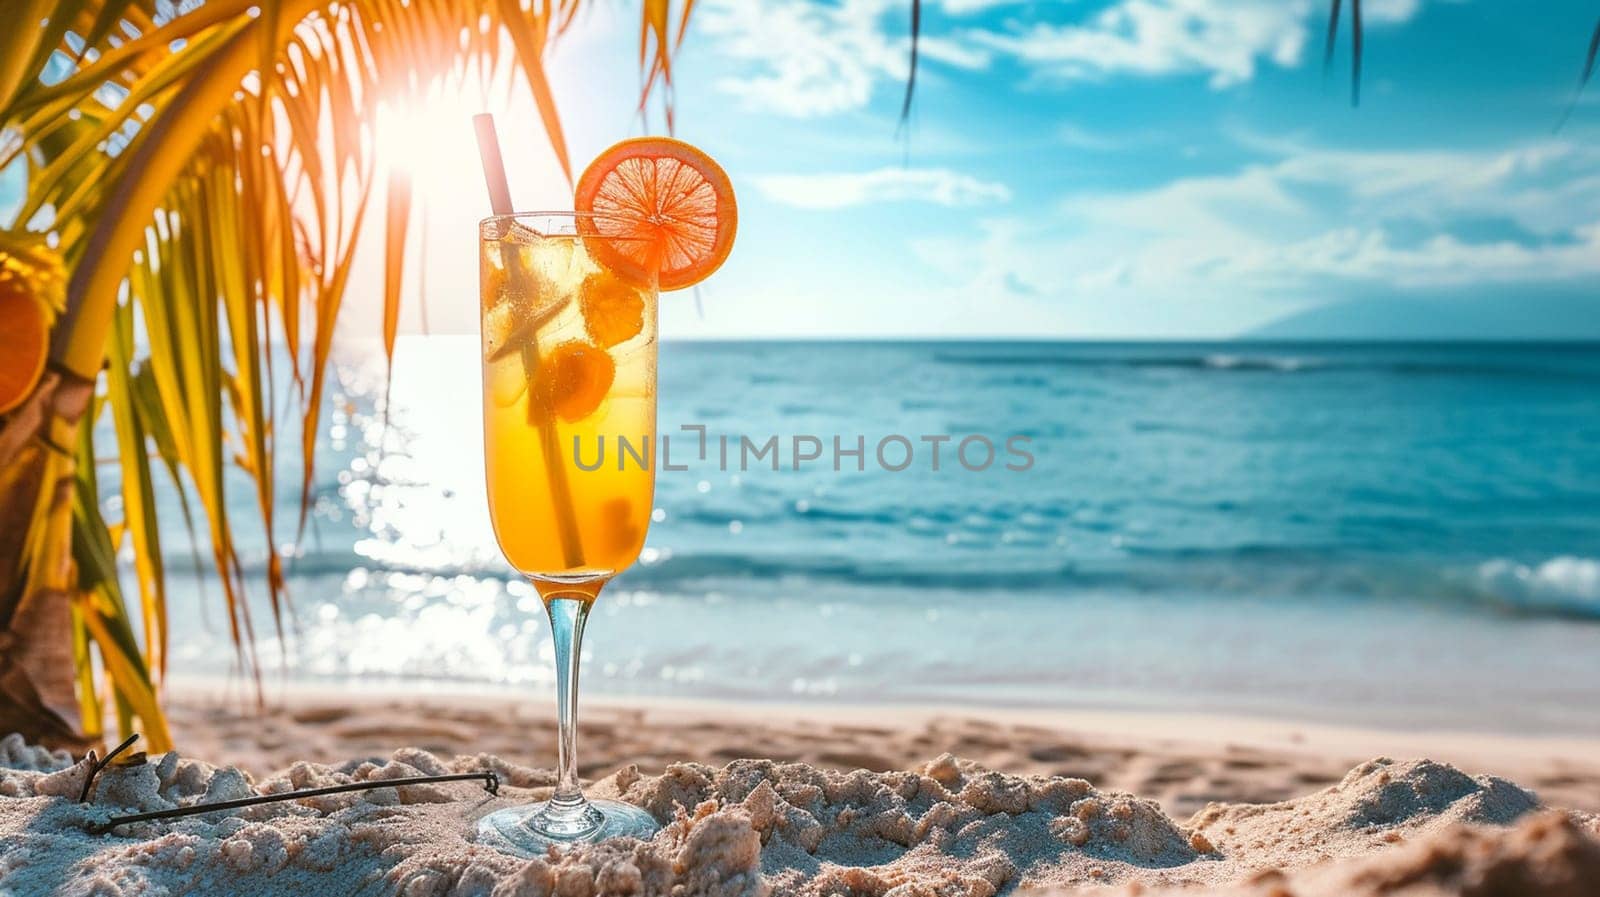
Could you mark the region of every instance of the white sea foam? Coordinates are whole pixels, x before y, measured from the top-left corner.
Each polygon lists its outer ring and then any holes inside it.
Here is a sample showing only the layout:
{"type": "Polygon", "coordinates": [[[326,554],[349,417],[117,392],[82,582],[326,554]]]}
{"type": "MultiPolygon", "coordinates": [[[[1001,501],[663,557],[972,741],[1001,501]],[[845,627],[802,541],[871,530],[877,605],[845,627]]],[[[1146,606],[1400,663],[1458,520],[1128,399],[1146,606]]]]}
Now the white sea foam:
{"type": "Polygon", "coordinates": [[[1497,595],[1517,603],[1542,607],[1553,607],[1588,613],[1600,613],[1600,559],[1562,555],[1532,566],[1500,558],[1486,562],[1479,567],[1479,574],[1485,586],[1497,595]]]}
{"type": "Polygon", "coordinates": [[[1225,354],[1212,354],[1204,357],[1203,364],[1206,368],[1221,370],[1268,370],[1288,373],[1321,367],[1323,363],[1318,360],[1291,356],[1244,356],[1225,354]]]}

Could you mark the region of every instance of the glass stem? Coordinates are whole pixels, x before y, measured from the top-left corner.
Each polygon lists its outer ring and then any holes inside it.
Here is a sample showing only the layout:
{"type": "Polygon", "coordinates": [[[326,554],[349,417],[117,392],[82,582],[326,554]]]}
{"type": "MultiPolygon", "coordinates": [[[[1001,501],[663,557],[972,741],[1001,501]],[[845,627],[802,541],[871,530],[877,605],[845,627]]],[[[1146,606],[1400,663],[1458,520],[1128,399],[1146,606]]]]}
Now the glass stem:
{"type": "Polygon", "coordinates": [[[542,822],[550,828],[573,834],[594,828],[599,822],[598,816],[583,795],[578,777],[576,751],[578,688],[582,633],[592,602],[584,598],[551,596],[545,602],[552,630],[557,676],[558,752],[558,777],[554,792],[544,810],[542,822]]]}

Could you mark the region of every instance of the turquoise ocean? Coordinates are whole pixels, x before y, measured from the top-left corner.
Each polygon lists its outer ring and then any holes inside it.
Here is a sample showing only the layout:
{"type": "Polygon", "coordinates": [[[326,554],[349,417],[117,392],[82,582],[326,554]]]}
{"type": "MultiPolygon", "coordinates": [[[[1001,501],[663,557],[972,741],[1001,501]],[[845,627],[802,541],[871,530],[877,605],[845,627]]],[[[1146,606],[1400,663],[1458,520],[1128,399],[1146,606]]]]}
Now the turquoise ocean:
{"type": "MultiPolygon", "coordinates": [[[[656,696],[811,702],[954,704],[1256,713],[1375,725],[1600,734],[1600,426],[1600,345],[1556,344],[665,342],[661,348],[659,422],[675,470],[658,470],[654,520],[642,561],[613,581],[596,610],[586,643],[583,690],[645,701],[656,696]]],[[[230,504],[245,546],[260,659],[268,678],[549,690],[551,647],[537,598],[500,560],[484,507],[476,341],[466,337],[402,338],[386,418],[382,356],[363,344],[342,347],[319,437],[313,512],[303,539],[292,545],[299,458],[282,457],[277,547],[287,558],[293,612],[282,643],[274,635],[259,577],[269,547],[242,479],[230,504]]],[[[196,573],[180,524],[168,526],[175,672],[239,675],[216,582],[196,573]]],[[[169,524],[180,514],[170,493],[162,510],[169,524]]]]}

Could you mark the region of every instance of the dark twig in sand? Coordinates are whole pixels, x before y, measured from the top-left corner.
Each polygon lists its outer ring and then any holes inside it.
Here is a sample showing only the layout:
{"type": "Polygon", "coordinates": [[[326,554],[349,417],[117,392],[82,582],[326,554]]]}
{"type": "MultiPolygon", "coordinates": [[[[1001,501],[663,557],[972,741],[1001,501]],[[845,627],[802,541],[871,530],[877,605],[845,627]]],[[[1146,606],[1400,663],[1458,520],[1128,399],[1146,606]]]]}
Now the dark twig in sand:
{"type": "Polygon", "coordinates": [[[409,777],[375,781],[360,782],[201,804],[123,816],[114,816],[105,822],[90,824],[89,831],[96,833],[102,833],[121,825],[137,822],[184,817],[217,811],[237,809],[268,803],[341,793],[402,786],[473,780],[482,780],[486,791],[491,795],[498,795],[499,778],[493,771],[409,777]]]}
{"type": "Polygon", "coordinates": [[[108,752],[104,758],[97,760],[93,760],[93,751],[90,752],[90,758],[91,766],[80,794],[80,803],[87,802],[94,782],[97,776],[116,756],[129,747],[141,736],[137,732],[127,737],[123,742],[108,752]]]}

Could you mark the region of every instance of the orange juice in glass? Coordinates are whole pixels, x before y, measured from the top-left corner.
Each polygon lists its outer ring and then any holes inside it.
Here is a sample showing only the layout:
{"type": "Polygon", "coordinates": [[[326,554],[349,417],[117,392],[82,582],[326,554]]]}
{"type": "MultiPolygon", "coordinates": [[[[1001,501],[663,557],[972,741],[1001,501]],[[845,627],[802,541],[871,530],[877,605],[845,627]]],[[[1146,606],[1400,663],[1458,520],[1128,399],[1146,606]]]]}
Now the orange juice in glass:
{"type": "Polygon", "coordinates": [[[624,277],[596,263],[579,234],[578,213],[533,213],[492,217],[481,222],[479,243],[485,461],[490,513],[499,545],[508,562],[535,585],[549,612],[558,662],[558,784],[548,802],[492,812],[479,823],[483,835],[505,849],[538,854],[546,843],[654,833],[658,825],[648,813],[627,803],[585,800],[579,787],[574,756],[578,650],[587,614],[606,582],[637,560],[650,521],[654,490],[653,448],[656,430],[657,292],[652,281],[624,277]]]}
{"type": "Polygon", "coordinates": [[[480,259],[485,447],[490,509],[500,547],[513,567],[548,584],[583,592],[629,566],[639,555],[651,513],[654,485],[649,455],[655,434],[657,294],[652,284],[631,282],[594,263],[572,227],[576,214],[537,214],[488,219],[483,225],[480,259]]]}

